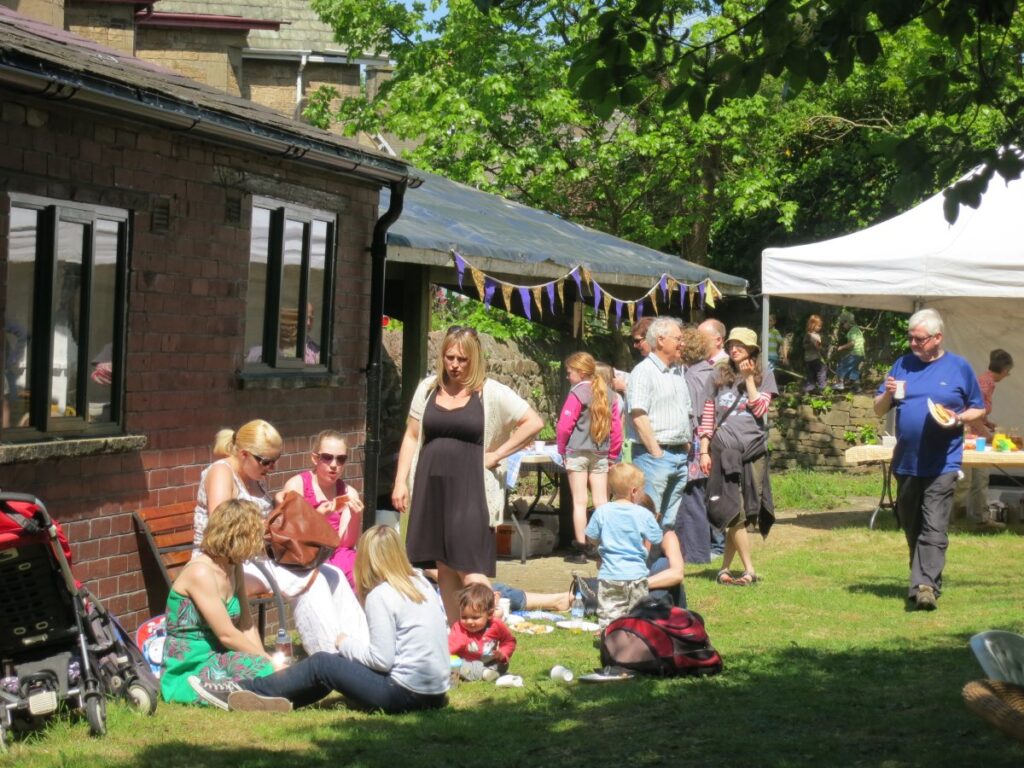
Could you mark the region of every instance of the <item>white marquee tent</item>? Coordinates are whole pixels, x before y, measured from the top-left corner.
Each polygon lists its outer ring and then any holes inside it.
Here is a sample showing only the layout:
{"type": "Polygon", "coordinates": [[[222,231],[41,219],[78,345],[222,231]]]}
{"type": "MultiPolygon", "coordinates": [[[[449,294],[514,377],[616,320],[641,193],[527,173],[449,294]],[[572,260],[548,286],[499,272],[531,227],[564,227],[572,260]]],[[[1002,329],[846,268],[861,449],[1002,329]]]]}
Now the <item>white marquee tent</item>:
{"type": "Polygon", "coordinates": [[[1024,179],[1008,182],[995,175],[977,209],[961,207],[956,223],[949,225],[944,218],[942,193],[901,215],[861,231],[827,241],[786,248],[768,248],[763,251],[762,284],[765,297],[785,297],[843,306],[910,312],[929,306],[940,311],[946,324],[945,347],[967,358],[977,371],[987,368],[989,350],[1000,347],[1010,352],[1016,363],[1015,373],[998,385],[992,418],[1002,427],[1024,427],[1024,179]]]}

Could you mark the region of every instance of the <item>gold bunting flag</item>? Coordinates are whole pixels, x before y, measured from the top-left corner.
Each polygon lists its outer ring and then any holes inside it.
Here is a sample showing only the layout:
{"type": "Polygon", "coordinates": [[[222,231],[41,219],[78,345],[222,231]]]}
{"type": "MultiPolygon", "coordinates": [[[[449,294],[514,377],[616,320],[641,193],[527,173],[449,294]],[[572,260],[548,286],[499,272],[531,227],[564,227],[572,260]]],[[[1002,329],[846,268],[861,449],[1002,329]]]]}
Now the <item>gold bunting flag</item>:
{"type": "Polygon", "coordinates": [[[531,293],[538,312],[538,318],[543,317],[542,296],[543,286],[536,286],[531,289],[531,293]]]}
{"type": "Polygon", "coordinates": [[[657,301],[657,294],[658,290],[657,286],[648,293],[648,297],[650,298],[653,310],[655,315],[659,315],[659,311],[657,301]]]}
{"type": "Polygon", "coordinates": [[[474,284],[478,292],[479,299],[483,302],[485,287],[485,277],[483,273],[474,267],[470,267],[471,276],[474,284]]]}
{"type": "Polygon", "coordinates": [[[580,272],[583,279],[588,286],[591,282],[591,274],[589,270],[585,268],[581,267],[580,272]]]}
{"type": "Polygon", "coordinates": [[[631,327],[634,323],[634,318],[635,302],[630,300],[626,305],[629,320],[631,327]]]}
{"type": "Polygon", "coordinates": [[[667,282],[668,291],[667,294],[667,301],[669,307],[672,303],[672,298],[674,293],[677,289],[679,285],[678,281],[671,277],[668,277],[667,282]]]}
{"type": "Polygon", "coordinates": [[[696,299],[697,294],[697,290],[689,290],[689,302],[691,311],[693,310],[696,299]]]}
{"type": "Polygon", "coordinates": [[[607,291],[603,291],[603,307],[606,315],[610,315],[610,306],[612,301],[612,297],[607,291]]]}
{"type": "Polygon", "coordinates": [[[502,296],[505,304],[506,310],[510,312],[512,311],[512,294],[513,286],[505,283],[501,283],[502,296]]]}
{"type": "Polygon", "coordinates": [[[564,312],[565,307],[564,294],[564,279],[558,280],[556,284],[559,303],[564,312]]]}
{"type": "Polygon", "coordinates": [[[722,296],[722,294],[709,277],[706,281],[706,285],[705,300],[708,306],[714,308],[716,299],[722,296]]]}

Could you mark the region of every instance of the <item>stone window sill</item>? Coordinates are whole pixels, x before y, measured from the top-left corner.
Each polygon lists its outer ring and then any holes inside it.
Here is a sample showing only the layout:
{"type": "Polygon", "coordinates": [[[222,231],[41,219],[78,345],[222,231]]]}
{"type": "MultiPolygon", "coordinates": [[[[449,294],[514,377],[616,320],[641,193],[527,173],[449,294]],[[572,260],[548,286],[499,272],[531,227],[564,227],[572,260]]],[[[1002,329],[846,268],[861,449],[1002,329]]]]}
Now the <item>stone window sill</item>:
{"type": "Polygon", "coordinates": [[[140,435],[128,435],[92,438],[58,439],[50,441],[19,444],[0,444],[0,465],[31,462],[59,458],[84,457],[136,451],[143,449],[147,443],[147,437],[140,435]]]}
{"type": "Polygon", "coordinates": [[[262,370],[258,371],[241,371],[236,373],[235,380],[236,387],[241,390],[282,390],[316,388],[328,388],[341,386],[344,382],[344,377],[340,374],[327,371],[297,371],[275,370],[262,370]]]}

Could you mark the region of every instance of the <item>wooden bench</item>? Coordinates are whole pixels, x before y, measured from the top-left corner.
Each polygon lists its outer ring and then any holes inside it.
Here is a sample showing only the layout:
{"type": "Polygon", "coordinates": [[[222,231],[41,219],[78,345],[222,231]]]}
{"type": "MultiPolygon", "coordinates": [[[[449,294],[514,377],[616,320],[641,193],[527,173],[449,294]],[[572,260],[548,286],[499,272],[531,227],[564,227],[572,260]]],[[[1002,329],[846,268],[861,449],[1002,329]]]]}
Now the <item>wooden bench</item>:
{"type": "MultiPolygon", "coordinates": [[[[139,542],[140,561],[151,612],[155,614],[164,612],[168,595],[173,581],[191,558],[193,547],[193,522],[195,502],[189,501],[159,507],[143,508],[132,513],[139,542]]],[[[284,604],[270,574],[264,573],[274,590],[250,596],[250,605],[256,608],[260,637],[265,639],[268,607],[276,604],[279,610],[278,621],[285,622],[284,604]]]]}

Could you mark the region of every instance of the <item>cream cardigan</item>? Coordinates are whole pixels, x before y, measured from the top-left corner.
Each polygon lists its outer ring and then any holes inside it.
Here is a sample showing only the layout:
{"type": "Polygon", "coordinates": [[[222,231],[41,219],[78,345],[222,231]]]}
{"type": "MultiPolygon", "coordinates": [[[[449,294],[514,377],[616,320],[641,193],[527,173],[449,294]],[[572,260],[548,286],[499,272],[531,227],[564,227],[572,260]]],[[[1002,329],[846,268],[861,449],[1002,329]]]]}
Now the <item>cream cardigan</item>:
{"type": "MultiPolygon", "coordinates": [[[[485,379],[483,386],[484,435],[483,439],[484,453],[495,450],[509,438],[518,422],[526,415],[530,407],[528,403],[509,387],[491,379],[485,379]]],[[[490,527],[496,527],[503,518],[504,495],[502,483],[505,472],[505,462],[503,461],[493,470],[482,467],[490,527]]],[[[430,375],[419,384],[415,392],[410,406],[409,417],[420,422],[418,445],[412,460],[408,480],[411,501],[418,458],[423,442],[422,416],[428,399],[436,384],[437,375],[430,375]]]]}

